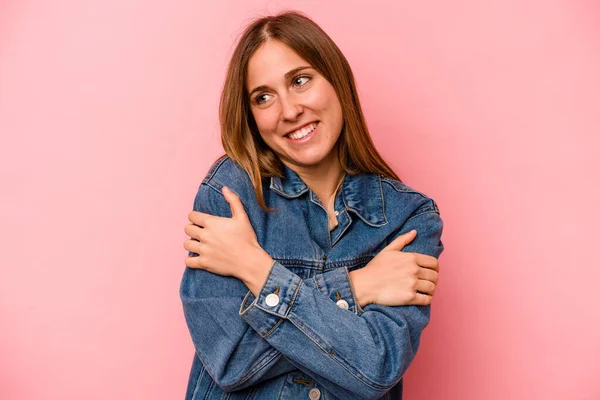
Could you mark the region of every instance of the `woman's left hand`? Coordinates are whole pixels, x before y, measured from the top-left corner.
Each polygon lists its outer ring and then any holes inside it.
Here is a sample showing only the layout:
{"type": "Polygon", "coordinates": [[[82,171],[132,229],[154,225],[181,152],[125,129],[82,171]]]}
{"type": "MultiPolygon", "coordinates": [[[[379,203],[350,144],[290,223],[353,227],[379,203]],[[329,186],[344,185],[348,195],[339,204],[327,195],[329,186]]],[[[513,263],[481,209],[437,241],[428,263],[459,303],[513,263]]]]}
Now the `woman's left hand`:
{"type": "Polygon", "coordinates": [[[209,214],[192,211],[188,216],[191,224],[186,225],[185,232],[192,238],[184,241],[184,249],[198,254],[198,256],[188,256],[185,260],[185,265],[191,268],[199,268],[219,275],[236,277],[244,282],[253,294],[257,295],[268,274],[273,260],[260,246],[253,228],[242,204],[238,196],[224,186],[222,192],[231,209],[232,218],[219,217],[209,214]]]}

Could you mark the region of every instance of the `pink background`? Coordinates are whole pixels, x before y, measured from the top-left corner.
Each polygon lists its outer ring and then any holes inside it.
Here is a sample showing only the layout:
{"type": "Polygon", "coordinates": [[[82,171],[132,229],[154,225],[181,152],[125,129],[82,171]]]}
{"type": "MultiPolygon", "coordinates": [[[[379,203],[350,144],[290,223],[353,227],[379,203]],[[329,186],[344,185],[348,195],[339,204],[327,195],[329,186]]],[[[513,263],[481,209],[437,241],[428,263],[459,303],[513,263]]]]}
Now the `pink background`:
{"type": "Polygon", "coordinates": [[[115,0],[95,1],[0,1],[0,247],[0,398],[4,400],[73,399],[183,399],[193,352],[177,291],[184,267],[183,230],[197,188],[209,165],[221,152],[216,106],[226,65],[241,26],[255,15],[294,7],[311,15],[336,41],[354,68],[367,120],[378,148],[406,183],[437,199],[445,224],[441,282],[434,302],[432,323],[425,332],[420,353],[406,376],[407,400],[534,399],[600,400],[599,221],[600,121],[600,4],[592,1],[348,1],[223,1],[219,2],[115,0]]]}

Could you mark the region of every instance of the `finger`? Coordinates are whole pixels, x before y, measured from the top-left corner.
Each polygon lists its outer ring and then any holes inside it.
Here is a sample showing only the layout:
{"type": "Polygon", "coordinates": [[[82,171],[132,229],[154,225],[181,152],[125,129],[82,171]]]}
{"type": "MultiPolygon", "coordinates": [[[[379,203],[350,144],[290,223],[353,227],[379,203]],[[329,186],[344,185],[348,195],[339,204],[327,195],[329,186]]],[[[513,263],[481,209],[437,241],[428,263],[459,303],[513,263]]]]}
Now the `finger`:
{"type": "Polygon", "coordinates": [[[196,254],[200,254],[201,243],[199,241],[191,239],[189,239],[184,241],[184,249],[196,254]]]}
{"type": "Polygon", "coordinates": [[[244,207],[241,201],[237,195],[224,185],[222,192],[226,200],[229,204],[231,209],[232,218],[236,219],[245,218],[247,219],[247,215],[245,211],[244,207]]]}
{"type": "Polygon", "coordinates": [[[188,215],[188,217],[189,221],[198,226],[203,227],[206,225],[206,221],[209,219],[215,218],[219,218],[219,217],[208,214],[195,211],[191,211],[188,215]]]}
{"type": "Polygon", "coordinates": [[[432,269],[432,270],[439,271],[439,265],[438,260],[434,257],[427,255],[423,254],[415,253],[415,259],[418,265],[422,267],[432,269]]]}
{"type": "Polygon", "coordinates": [[[433,283],[433,284],[437,284],[439,275],[437,271],[431,269],[423,268],[419,268],[417,275],[418,279],[429,281],[433,283]]]}
{"type": "Polygon", "coordinates": [[[396,238],[383,249],[386,250],[397,250],[397,251],[401,250],[408,244],[416,237],[416,230],[412,230],[409,232],[401,235],[396,238]]]}
{"type": "Polygon", "coordinates": [[[413,299],[409,304],[411,305],[415,305],[426,306],[431,304],[432,300],[432,296],[425,294],[417,293],[413,299]]]}
{"type": "Polygon", "coordinates": [[[197,239],[202,241],[201,236],[204,232],[204,229],[194,224],[189,224],[185,226],[184,230],[186,234],[192,238],[197,239]]]}
{"type": "Polygon", "coordinates": [[[434,295],[435,290],[436,286],[433,282],[426,280],[419,279],[416,286],[417,294],[421,293],[422,294],[426,294],[432,296],[434,295]]]}
{"type": "Polygon", "coordinates": [[[204,269],[202,261],[203,261],[202,256],[189,256],[185,258],[185,265],[190,268],[200,269],[204,269]]]}

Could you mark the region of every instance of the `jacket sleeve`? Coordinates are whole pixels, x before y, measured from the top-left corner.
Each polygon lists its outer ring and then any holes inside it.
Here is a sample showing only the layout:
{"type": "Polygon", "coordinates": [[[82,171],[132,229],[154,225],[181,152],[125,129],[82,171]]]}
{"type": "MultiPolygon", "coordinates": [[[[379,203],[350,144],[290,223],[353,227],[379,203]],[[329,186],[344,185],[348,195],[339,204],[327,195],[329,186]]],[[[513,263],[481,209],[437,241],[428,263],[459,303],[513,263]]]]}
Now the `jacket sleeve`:
{"type": "MultiPolygon", "coordinates": [[[[185,268],[180,287],[180,296],[185,317],[197,355],[215,382],[224,390],[229,391],[240,390],[296,369],[299,367],[252,329],[239,315],[240,304],[250,291],[239,279],[217,275],[200,269],[185,268]]],[[[354,296],[350,288],[346,270],[337,269],[323,273],[305,281],[305,285],[320,291],[327,297],[335,301],[343,298],[349,305],[349,310],[354,310],[355,304],[354,296]]],[[[231,217],[230,208],[220,192],[203,182],[196,195],[193,210],[223,217],[231,217]]],[[[198,255],[190,251],[189,255],[198,255]]]]}
{"type": "MultiPolygon", "coordinates": [[[[421,333],[429,321],[431,307],[413,306],[390,307],[373,304],[367,306],[357,314],[341,309],[323,293],[308,285],[296,275],[275,261],[263,286],[256,297],[248,293],[242,304],[240,315],[263,339],[337,397],[347,399],[376,399],[382,396],[399,381],[414,358],[419,346],[421,333]]],[[[420,253],[438,257],[444,249],[441,240],[443,225],[434,201],[430,200],[415,211],[402,227],[389,240],[416,228],[418,235],[403,251],[420,253]]]]}

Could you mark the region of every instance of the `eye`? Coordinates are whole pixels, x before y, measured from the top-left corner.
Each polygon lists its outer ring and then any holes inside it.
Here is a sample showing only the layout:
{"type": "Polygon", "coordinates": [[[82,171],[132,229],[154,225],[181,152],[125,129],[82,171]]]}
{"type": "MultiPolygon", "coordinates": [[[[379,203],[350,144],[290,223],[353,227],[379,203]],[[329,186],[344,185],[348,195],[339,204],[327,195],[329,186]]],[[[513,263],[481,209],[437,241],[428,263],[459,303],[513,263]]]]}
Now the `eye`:
{"type": "Polygon", "coordinates": [[[302,86],[306,84],[311,78],[309,75],[298,75],[300,76],[296,76],[293,80],[294,85],[298,86],[302,86]]]}
{"type": "Polygon", "coordinates": [[[257,104],[261,104],[269,100],[269,95],[265,93],[261,93],[263,94],[260,94],[255,97],[254,98],[254,102],[257,104]]]}

